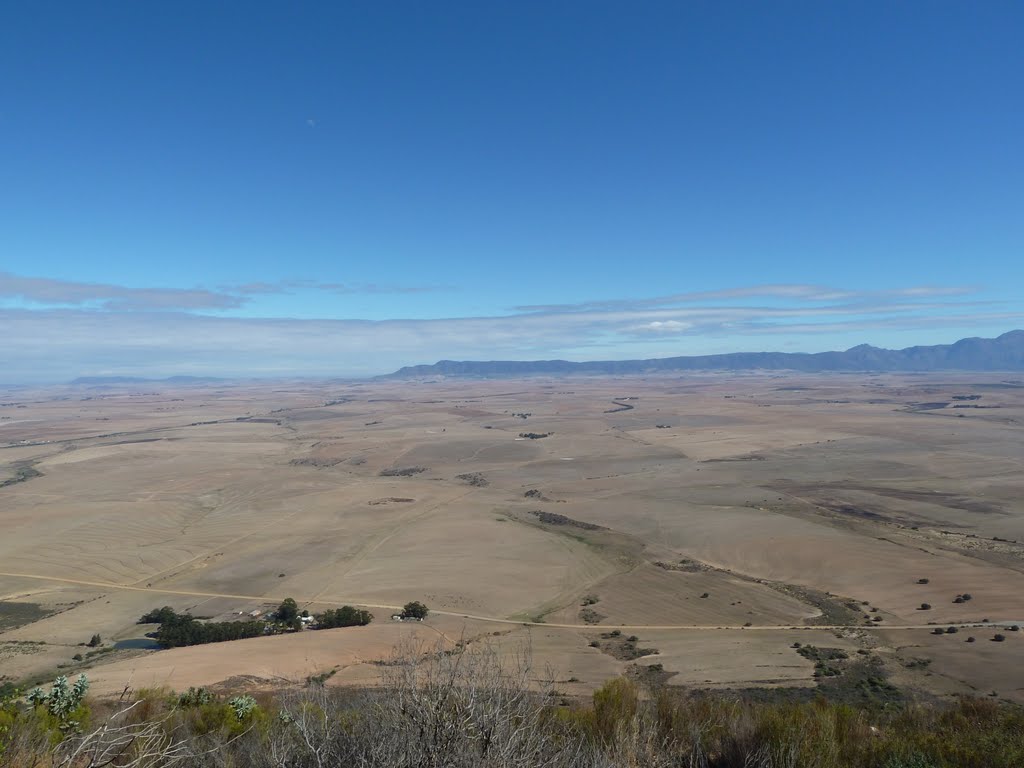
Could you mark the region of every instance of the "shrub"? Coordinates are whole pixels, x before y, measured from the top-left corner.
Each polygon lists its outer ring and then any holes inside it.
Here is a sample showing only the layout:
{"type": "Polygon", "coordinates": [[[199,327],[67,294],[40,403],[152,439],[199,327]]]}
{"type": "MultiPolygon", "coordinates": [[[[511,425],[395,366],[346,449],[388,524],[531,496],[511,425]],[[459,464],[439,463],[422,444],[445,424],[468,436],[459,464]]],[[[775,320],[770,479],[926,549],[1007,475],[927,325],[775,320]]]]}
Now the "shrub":
{"type": "Polygon", "coordinates": [[[98,634],[93,634],[88,643],[88,647],[94,648],[102,645],[102,637],[98,634]]]}
{"type": "Polygon", "coordinates": [[[930,610],[932,606],[930,604],[926,603],[922,603],[919,608],[919,610],[930,610]]]}
{"type": "Polygon", "coordinates": [[[639,705],[639,693],[635,684],[624,678],[615,678],[593,693],[594,724],[597,738],[605,744],[613,744],[623,725],[635,718],[639,705]]]}
{"type": "Polygon", "coordinates": [[[58,676],[53,682],[49,692],[45,692],[41,687],[37,687],[28,694],[27,701],[36,708],[44,708],[56,720],[61,731],[70,731],[78,728],[88,713],[84,703],[89,684],[86,675],[81,674],[72,687],[65,675],[58,676]]]}
{"type": "Polygon", "coordinates": [[[992,640],[995,642],[1002,642],[1006,639],[1005,635],[996,633],[993,637],[992,640]]]}
{"type": "Polygon", "coordinates": [[[922,584],[922,585],[930,583],[928,578],[919,578],[917,582],[918,584],[922,584]]]}
{"type": "Polygon", "coordinates": [[[232,697],[227,703],[232,710],[239,721],[243,720],[250,716],[256,709],[258,705],[256,701],[252,696],[246,695],[232,697]]]}
{"type": "Polygon", "coordinates": [[[190,687],[187,691],[179,696],[177,700],[177,704],[182,707],[192,707],[201,706],[212,703],[215,699],[214,694],[205,687],[190,687]]]}

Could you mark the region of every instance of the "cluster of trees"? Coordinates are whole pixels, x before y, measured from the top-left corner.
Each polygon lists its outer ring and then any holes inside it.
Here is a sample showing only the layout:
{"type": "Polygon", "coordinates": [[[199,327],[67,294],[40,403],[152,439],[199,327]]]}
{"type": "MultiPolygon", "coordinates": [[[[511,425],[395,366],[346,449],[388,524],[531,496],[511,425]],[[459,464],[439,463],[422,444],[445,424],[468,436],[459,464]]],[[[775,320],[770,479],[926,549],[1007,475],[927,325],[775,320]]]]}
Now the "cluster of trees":
{"type": "Polygon", "coordinates": [[[301,613],[295,600],[289,597],[285,599],[274,613],[274,617],[278,623],[283,624],[294,630],[300,630],[302,627],[301,617],[308,616],[308,611],[302,611],[301,613]]]}
{"type": "Polygon", "coordinates": [[[373,615],[365,610],[357,609],[352,606],[345,605],[337,609],[329,609],[322,613],[315,616],[317,627],[325,629],[354,626],[366,626],[373,620],[373,615]]]}
{"type": "Polygon", "coordinates": [[[160,627],[153,636],[156,642],[163,648],[170,648],[241,639],[262,636],[265,632],[265,623],[258,621],[224,622],[201,622],[189,614],[178,614],[171,607],[165,607],[151,611],[140,618],[138,623],[143,624],[160,622],[160,627]]]}
{"type": "Polygon", "coordinates": [[[183,615],[172,621],[163,623],[155,635],[156,642],[163,648],[169,648],[257,637],[265,634],[265,623],[258,621],[223,622],[201,622],[189,615],[183,615]]]}
{"type": "Polygon", "coordinates": [[[161,624],[165,622],[174,620],[179,615],[169,606],[165,606],[160,608],[154,609],[143,615],[137,622],[139,624],[161,624]]]}
{"type": "Polygon", "coordinates": [[[420,620],[425,619],[430,610],[423,604],[417,601],[413,601],[405,604],[400,615],[403,619],[416,619],[420,620]]]}
{"type": "MultiPolygon", "coordinates": [[[[273,613],[268,615],[269,621],[258,620],[217,622],[202,621],[187,613],[180,614],[168,605],[148,612],[138,620],[138,624],[160,624],[159,629],[151,635],[162,648],[169,648],[256,637],[289,629],[302,630],[304,620],[311,614],[306,610],[301,610],[293,598],[285,598],[273,613]]],[[[318,628],[332,628],[368,625],[373,619],[373,615],[367,611],[346,605],[336,609],[329,609],[315,617],[318,628]]],[[[406,605],[402,617],[424,618],[429,611],[420,603],[414,602],[406,605]]]]}
{"type": "MultiPolygon", "coordinates": [[[[169,648],[257,637],[272,632],[278,632],[285,628],[301,631],[304,620],[311,614],[306,610],[301,610],[295,600],[289,597],[283,600],[270,617],[271,623],[260,620],[217,622],[202,621],[187,613],[179,614],[169,606],[153,609],[139,618],[138,624],[160,624],[159,629],[151,635],[162,648],[169,648]]],[[[329,609],[315,616],[316,626],[325,629],[368,625],[374,618],[370,612],[347,605],[334,609],[329,609]]],[[[429,613],[428,608],[417,600],[405,605],[401,613],[402,618],[423,620],[429,613]]]]}

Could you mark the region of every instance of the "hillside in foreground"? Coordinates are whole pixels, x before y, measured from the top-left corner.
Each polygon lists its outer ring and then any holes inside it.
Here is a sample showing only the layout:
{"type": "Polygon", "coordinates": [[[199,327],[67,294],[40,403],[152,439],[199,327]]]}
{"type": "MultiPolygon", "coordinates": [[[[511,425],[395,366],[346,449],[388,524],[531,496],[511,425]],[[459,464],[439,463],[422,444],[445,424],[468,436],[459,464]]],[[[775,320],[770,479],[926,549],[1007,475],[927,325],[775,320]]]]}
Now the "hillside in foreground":
{"type": "Polygon", "coordinates": [[[672,768],[1009,768],[1024,762],[1024,707],[974,696],[943,703],[908,704],[893,687],[868,675],[843,695],[788,701],[783,697],[670,690],[655,680],[611,679],[589,697],[565,697],[558,682],[533,666],[527,649],[505,664],[486,642],[449,649],[415,645],[396,650],[381,667],[376,685],[357,689],[328,689],[323,675],[292,684],[280,683],[273,692],[249,691],[243,678],[224,690],[196,686],[177,693],[166,688],[124,692],[116,702],[91,698],[87,678],[61,679],[21,700],[0,697],[0,764],[12,766],[226,766],[301,768],[320,766],[499,768],[607,768],[633,766],[672,768]]]}

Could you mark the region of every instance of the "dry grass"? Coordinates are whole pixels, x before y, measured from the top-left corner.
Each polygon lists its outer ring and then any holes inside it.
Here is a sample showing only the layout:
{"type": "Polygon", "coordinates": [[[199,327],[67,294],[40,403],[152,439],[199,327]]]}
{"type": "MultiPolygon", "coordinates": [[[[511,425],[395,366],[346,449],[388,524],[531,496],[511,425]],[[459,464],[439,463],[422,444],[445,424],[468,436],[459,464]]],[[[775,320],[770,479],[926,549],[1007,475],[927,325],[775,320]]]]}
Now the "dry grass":
{"type": "MultiPolygon", "coordinates": [[[[57,613],[0,633],[0,640],[46,640],[46,652],[5,661],[7,676],[42,675],[70,658],[94,631],[111,641],[138,635],[135,618],[159,604],[221,617],[291,597],[314,609],[345,603],[366,605],[384,619],[392,607],[416,598],[431,606],[438,631],[527,633],[582,691],[623,670],[588,646],[579,617],[581,598],[595,593],[602,625],[709,626],[710,630],[658,630],[657,646],[673,682],[704,681],[741,685],[767,680],[809,682],[809,669],[785,652],[784,635],[716,630],[715,626],[798,626],[815,607],[756,582],[758,578],[800,585],[875,606],[883,625],[1024,618],[1023,530],[1020,446],[1024,399],[1019,390],[993,388],[999,377],[699,376],[676,378],[333,384],[301,382],[137,391],[133,389],[51,390],[9,396],[0,435],[0,478],[30,466],[43,473],[1,489],[0,596],[57,613]],[[914,412],[906,406],[977,392],[990,408],[914,412]],[[544,525],[528,513],[541,508],[604,530],[544,525]],[[690,573],[659,570],[652,563],[697,560],[718,569],[690,573]],[[380,476],[391,468],[425,467],[413,476],[380,476]],[[633,410],[607,413],[612,400],[626,396],[633,410]],[[552,433],[546,440],[517,440],[521,432],[552,433]],[[528,618],[548,623],[528,629],[514,623],[528,618]],[[952,597],[967,590],[975,599],[955,605],[952,597]],[[934,605],[926,618],[916,609],[923,601],[934,605]]],[[[907,684],[943,693],[981,690],[993,683],[992,661],[976,646],[935,656],[931,679],[919,674],[907,684]]],[[[304,635],[279,638],[281,659],[309,653],[314,667],[344,666],[350,650],[304,635]]],[[[181,661],[209,683],[246,672],[233,666],[233,649],[201,648],[181,661]]],[[[104,658],[118,674],[130,668],[159,679],[163,654],[119,653],[104,658]]],[[[884,652],[924,640],[928,630],[913,630],[910,641],[872,630],[884,652]]],[[[997,675],[1006,696],[1022,696],[1018,665],[997,675]]],[[[335,676],[340,682],[363,680],[369,652],[335,676]]],[[[393,643],[401,629],[375,625],[378,649],[393,643]]],[[[1002,653],[1020,645],[1012,634],[1002,653]]]]}

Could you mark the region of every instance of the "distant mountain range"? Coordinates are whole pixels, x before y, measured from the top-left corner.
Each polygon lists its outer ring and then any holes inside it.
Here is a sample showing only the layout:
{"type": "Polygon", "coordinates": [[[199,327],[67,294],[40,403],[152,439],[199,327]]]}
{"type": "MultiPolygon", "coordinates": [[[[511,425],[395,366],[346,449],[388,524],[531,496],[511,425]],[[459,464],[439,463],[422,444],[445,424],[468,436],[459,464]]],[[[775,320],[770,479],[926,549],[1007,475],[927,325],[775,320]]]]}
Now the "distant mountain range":
{"type": "Polygon", "coordinates": [[[164,378],[153,378],[122,376],[89,376],[76,378],[68,383],[72,385],[91,386],[99,386],[129,384],[150,384],[154,383],[171,384],[198,384],[225,381],[219,378],[178,375],[164,378]]]}
{"type": "Polygon", "coordinates": [[[441,361],[432,365],[408,366],[388,375],[388,379],[440,376],[498,377],[543,374],[636,374],[668,371],[723,370],[731,371],[754,370],[790,370],[804,372],[919,372],[952,370],[975,371],[1024,371],[1024,330],[1013,330],[993,339],[967,338],[948,345],[918,346],[897,350],[889,350],[863,344],[844,351],[808,353],[758,352],[615,361],[573,362],[562,360],[516,361],[441,361]]]}

